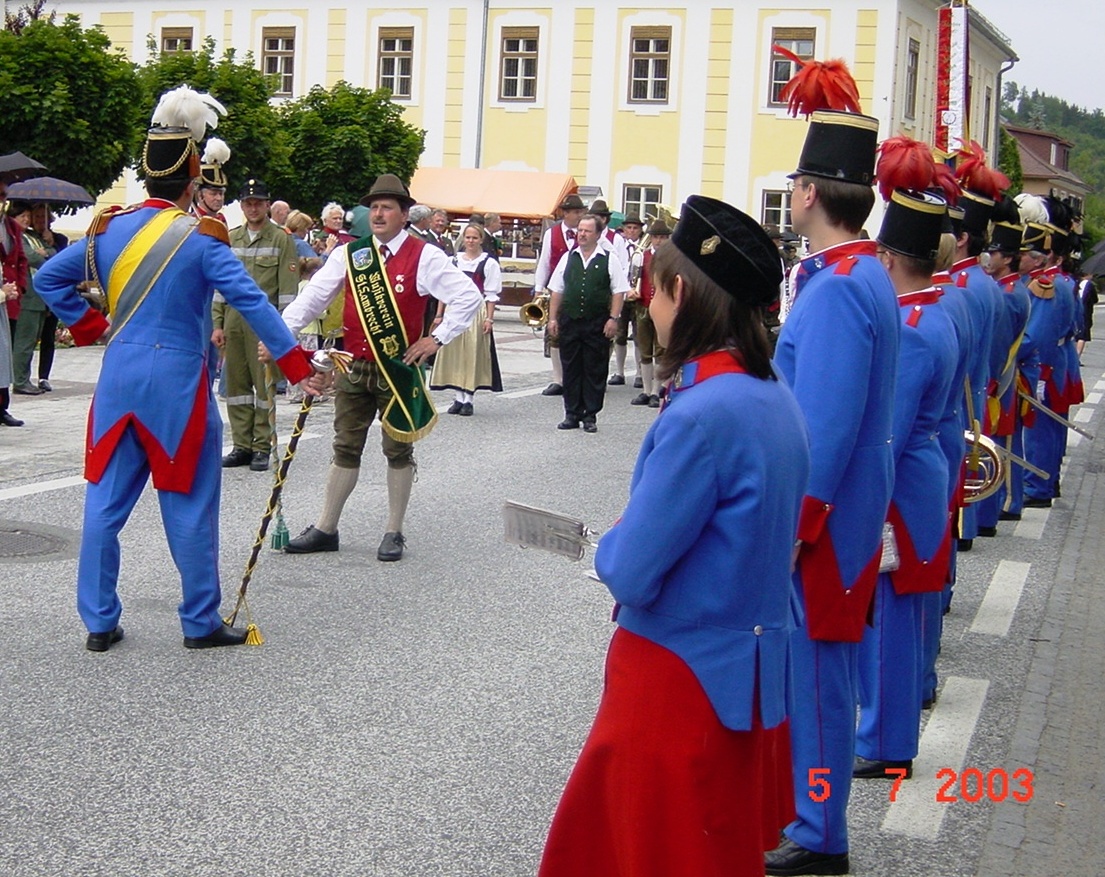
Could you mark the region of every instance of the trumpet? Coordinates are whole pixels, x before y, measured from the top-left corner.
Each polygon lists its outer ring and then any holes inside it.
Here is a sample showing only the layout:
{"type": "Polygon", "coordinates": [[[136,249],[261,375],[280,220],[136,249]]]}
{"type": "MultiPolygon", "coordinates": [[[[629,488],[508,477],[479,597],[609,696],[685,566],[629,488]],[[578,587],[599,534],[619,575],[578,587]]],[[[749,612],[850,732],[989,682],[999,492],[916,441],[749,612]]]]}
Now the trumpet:
{"type": "Polygon", "coordinates": [[[965,480],[963,502],[974,503],[986,499],[998,490],[1005,478],[1006,463],[999,448],[989,437],[973,430],[965,430],[965,438],[968,443],[966,458],[967,475],[965,480]]]}
{"type": "Polygon", "coordinates": [[[524,325],[536,330],[544,327],[548,321],[550,296],[546,294],[535,296],[532,301],[521,306],[519,310],[519,318],[524,325]]]}

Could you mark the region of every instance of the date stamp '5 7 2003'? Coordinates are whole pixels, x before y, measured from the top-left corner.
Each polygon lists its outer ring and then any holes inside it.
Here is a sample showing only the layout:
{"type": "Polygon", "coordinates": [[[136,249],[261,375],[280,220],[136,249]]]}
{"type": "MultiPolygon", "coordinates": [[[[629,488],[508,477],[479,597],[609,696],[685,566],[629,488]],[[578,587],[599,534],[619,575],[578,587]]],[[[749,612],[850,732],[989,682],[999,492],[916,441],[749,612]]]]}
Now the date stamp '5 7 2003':
{"type": "MultiPolygon", "coordinates": [[[[1021,803],[1026,803],[1032,800],[1034,793],[1034,773],[1027,768],[1019,768],[1010,773],[1000,767],[984,772],[978,768],[968,767],[959,772],[952,768],[947,767],[936,770],[935,779],[943,781],[934,796],[937,803],[955,803],[961,801],[972,803],[988,800],[994,802],[1002,802],[1008,799],[1021,803]]],[[[808,773],[809,795],[814,802],[820,803],[828,800],[832,793],[829,768],[811,768],[808,773]]],[[[908,775],[907,768],[886,768],[886,778],[893,780],[888,799],[895,802],[902,782],[908,775]]]]}

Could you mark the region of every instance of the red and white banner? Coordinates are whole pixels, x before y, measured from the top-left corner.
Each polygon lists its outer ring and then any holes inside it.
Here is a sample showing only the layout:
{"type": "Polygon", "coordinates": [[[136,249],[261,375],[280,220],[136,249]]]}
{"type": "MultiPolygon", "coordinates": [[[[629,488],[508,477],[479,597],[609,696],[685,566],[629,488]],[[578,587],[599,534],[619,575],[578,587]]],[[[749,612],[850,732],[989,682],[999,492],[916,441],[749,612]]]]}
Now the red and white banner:
{"type": "Polygon", "coordinates": [[[938,13],[936,122],[935,146],[946,152],[954,151],[969,141],[969,112],[970,108],[969,79],[969,14],[966,0],[954,0],[949,5],[940,9],[938,13]]]}

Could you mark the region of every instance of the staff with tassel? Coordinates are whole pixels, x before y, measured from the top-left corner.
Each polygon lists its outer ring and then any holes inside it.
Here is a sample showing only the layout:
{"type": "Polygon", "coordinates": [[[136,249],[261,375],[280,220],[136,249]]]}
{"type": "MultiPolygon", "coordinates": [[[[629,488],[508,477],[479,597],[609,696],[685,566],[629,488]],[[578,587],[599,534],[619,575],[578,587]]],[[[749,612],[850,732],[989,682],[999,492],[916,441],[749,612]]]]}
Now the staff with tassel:
{"type": "MultiPolygon", "coordinates": [[[[240,610],[245,610],[247,621],[247,632],[246,645],[262,645],[264,640],[257,626],[253,621],[246,599],[246,594],[271,522],[280,512],[280,503],[283,487],[300,438],[302,434],[315,397],[309,394],[304,397],[284,453],[276,472],[273,486],[254,541],[238,592],[238,598],[234,609],[225,621],[229,625],[233,625],[240,610]]],[[[348,373],[352,356],[344,351],[330,350],[318,350],[312,358],[312,362],[320,371],[327,372],[337,371],[348,373]]],[[[275,457],[275,429],[273,453],[275,457]]]]}

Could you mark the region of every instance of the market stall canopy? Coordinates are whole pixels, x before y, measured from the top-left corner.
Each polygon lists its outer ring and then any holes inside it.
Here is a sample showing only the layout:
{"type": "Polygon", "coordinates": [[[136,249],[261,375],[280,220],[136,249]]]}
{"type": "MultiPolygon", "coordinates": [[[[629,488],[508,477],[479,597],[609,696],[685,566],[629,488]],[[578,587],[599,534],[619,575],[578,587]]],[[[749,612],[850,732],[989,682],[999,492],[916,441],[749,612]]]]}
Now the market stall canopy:
{"type": "Polygon", "coordinates": [[[411,194],[420,203],[436,208],[443,208],[456,215],[495,212],[505,219],[512,218],[534,221],[553,216],[564,197],[577,190],[577,183],[571,175],[538,172],[474,169],[419,167],[410,185],[411,194]]]}

